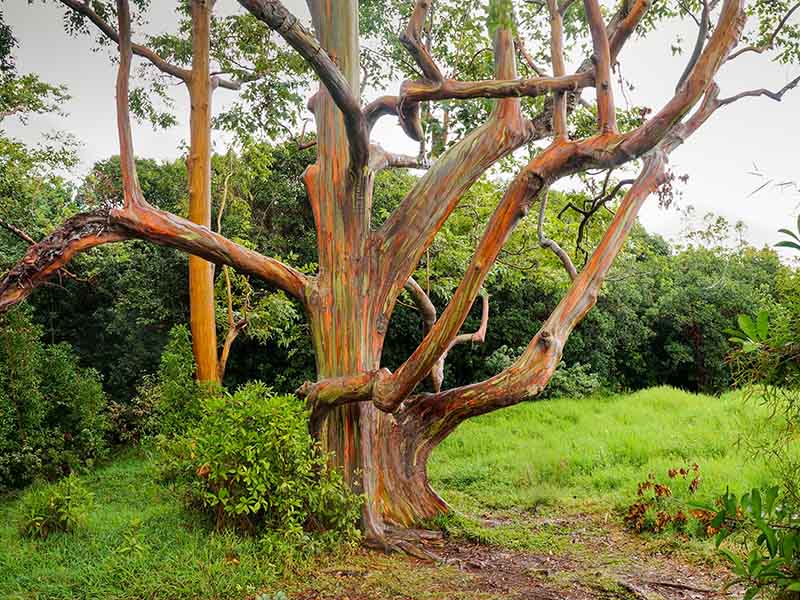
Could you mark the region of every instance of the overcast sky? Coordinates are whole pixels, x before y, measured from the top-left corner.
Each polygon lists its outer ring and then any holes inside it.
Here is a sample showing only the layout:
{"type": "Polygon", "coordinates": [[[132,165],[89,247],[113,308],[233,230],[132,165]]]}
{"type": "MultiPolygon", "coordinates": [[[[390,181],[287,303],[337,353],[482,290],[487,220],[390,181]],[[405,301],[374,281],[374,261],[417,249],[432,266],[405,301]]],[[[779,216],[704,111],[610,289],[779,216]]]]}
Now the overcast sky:
{"type": "MultiPolygon", "coordinates": [[[[694,205],[700,215],[711,210],[733,221],[741,220],[747,225],[747,240],[757,245],[775,243],[778,228],[792,225],[800,203],[799,188],[768,186],[756,195],[750,193],[768,180],[800,180],[800,88],[777,103],[764,98],[745,100],[720,110],[690,141],[671,156],[676,172],[690,175],[681,205],[694,205]],[[764,177],[751,174],[756,167],[764,177]]],[[[64,33],[62,22],[63,10],[53,4],[28,4],[28,0],[0,0],[0,6],[20,43],[16,60],[20,71],[38,73],[45,81],[67,84],[73,99],[63,107],[68,116],[46,115],[34,117],[25,128],[11,118],[2,123],[11,134],[33,144],[45,132],[58,129],[71,132],[82,142],[80,176],[96,161],[118,153],[114,107],[115,67],[110,63],[106,52],[91,52],[91,38],[71,38],[64,33]]],[[[620,58],[626,78],[637,86],[628,96],[633,103],[658,108],[671,96],[686,57],[673,57],[669,49],[677,30],[662,30],[625,48],[620,58]]],[[[776,65],[753,53],[726,66],[718,78],[724,96],[759,86],[777,90],[800,72],[800,68],[776,65]]],[[[135,126],[134,138],[136,153],[141,157],[174,158],[189,134],[185,118],[177,128],[154,133],[147,125],[135,126]]],[[[674,239],[682,227],[679,211],[659,209],[654,198],[642,210],[641,220],[648,229],[674,239]]],[[[374,134],[387,149],[416,153],[416,148],[389,119],[382,119],[374,134]]],[[[155,32],[162,23],[166,31],[174,20],[173,1],[153,0],[150,13],[155,32]]],[[[186,90],[176,85],[175,94],[178,115],[187,114],[186,90]]],[[[304,0],[283,0],[301,18],[308,17],[304,0]]],[[[218,0],[218,10],[229,11],[237,8],[235,0],[218,0]]],[[[219,90],[214,99],[220,105],[231,92],[219,90]]]]}

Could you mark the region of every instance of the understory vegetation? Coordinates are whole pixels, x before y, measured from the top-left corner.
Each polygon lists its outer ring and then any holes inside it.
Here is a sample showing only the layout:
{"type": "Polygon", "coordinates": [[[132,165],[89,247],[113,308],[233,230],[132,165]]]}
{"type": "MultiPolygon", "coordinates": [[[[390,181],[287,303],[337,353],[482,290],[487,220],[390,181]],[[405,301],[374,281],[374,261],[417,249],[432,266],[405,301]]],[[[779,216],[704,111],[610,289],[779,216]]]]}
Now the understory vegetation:
{"type": "MultiPolygon", "coordinates": [[[[638,481],[649,472],[663,473],[677,465],[698,463],[703,479],[696,498],[710,503],[726,484],[738,493],[768,483],[767,470],[737,444],[741,429],[756,432],[767,411],[756,409],[756,419],[740,393],[715,398],[662,387],[631,394],[591,398],[550,400],[522,405],[468,422],[436,451],[431,465],[433,486],[453,505],[457,514],[438,524],[454,535],[516,549],[538,550],[569,549],[569,538],[536,529],[526,522],[525,515],[600,514],[620,523],[627,504],[635,500],[638,481]],[[499,523],[487,527],[482,521],[488,513],[499,518],[499,523]]],[[[83,525],[70,534],[54,531],[43,541],[21,535],[16,525],[25,514],[27,492],[3,499],[0,508],[0,597],[15,598],[241,598],[263,590],[275,592],[288,585],[283,577],[294,572],[303,580],[303,566],[316,548],[306,543],[276,543],[276,537],[239,535],[230,530],[216,531],[212,521],[199,521],[169,486],[159,483],[159,453],[141,448],[123,453],[110,464],[80,478],[94,502],[83,525]]],[[[708,561],[714,552],[712,543],[699,538],[688,547],[708,561]]]]}

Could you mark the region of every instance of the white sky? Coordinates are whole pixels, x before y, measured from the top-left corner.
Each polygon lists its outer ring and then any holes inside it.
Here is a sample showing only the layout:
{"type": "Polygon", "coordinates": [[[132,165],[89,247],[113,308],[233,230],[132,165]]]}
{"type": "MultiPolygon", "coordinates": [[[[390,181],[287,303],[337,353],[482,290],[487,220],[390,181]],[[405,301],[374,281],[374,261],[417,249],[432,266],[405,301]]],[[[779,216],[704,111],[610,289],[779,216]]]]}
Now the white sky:
{"type": "MultiPolygon", "coordinates": [[[[769,186],[753,197],[750,193],[771,177],[777,181],[800,180],[800,88],[777,103],[767,99],[747,99],[723,109],[671,157],[676,172],[690,176],[681,205],[693,204],[700,215],[711,210],[733,221],[742,220],[747,226],[747,240],[757,245],[774,243],[778,237],[776,229],[793,225],[800,201],[798,188],[769,186]],[[750,174],[755,165],[764,175],[763,179],[750,174]]],[[[87,172],[93,162],[118,153],[114,107],[115,69],[105,52],[91,52],[92,38],[70,38],[62,28],[63,9],[53,3],[28,5],[28,0],[0,0],[0,7],[20,43],[16,60],[20,71],[38,73],[46,82],[66,84],[73,98],[63,108],[69,116],[49,115],[35,116],[26,127],[9,118],[3,124],[10,134],[33,144],[43,132],[58,130],[70,131],[83,143],[79,176],[87,172]]],[[[620,58],[626,78],[637,86],[629,96],[633,103],[657,108],[672,95],[675,83],[685,63],[686,57],[672,57],[669,47],[678,32],[672,29],[658,32],[625,48],[620,58]]],[[[751,88],[778,89],[800,72],[800,68],[775,65],[762,56],[752,54],[740,58],[724,68],[718,79],[724,97],[751,88]]],[[[156,133],[146,125],[135,125],[134,140],[138,156],[167,159],[176,157],[189,132],[185,119],[178,127],[156,133]]],[[[673,239],[682,229],[678,210],[660,210],[654,198],[644,206],[640,220],[649,229],[673,239]]],[[[386,148],[416,154],[416,147],[390,119],[382,119],[373,134],[386,148]]],[[[156,31],[160,22],[171,26],[174,13],[172,0],[153,0],[150,15],[156,31]]],[[[176,85],[175,95],[177,115],[187,114],[186,92],[176,85]]],[[[303,0],[283,0],[287,7],[303,19],[308,14],[303,0]]],[[[216,10],[233,11],[238,5],[234,0],[219,0],[216,10]]],[[[233,92],[218,90],[214,100],[221,105],[233,92]]],[[[397,93],[396,85],[387,93],[397,93]]],[[[618,104],[625,105],[618,93],[618,104]]],[[[688,28],[684,37],[692,38],[688,28]]]]}

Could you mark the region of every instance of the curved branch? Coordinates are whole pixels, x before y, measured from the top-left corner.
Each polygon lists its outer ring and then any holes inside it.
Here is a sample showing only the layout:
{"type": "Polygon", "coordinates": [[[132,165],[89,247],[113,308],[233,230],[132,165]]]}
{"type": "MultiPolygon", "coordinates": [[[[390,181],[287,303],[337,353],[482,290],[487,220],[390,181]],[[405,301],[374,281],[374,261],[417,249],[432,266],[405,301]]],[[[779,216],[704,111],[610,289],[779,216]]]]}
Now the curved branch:
{"type": "Polygon", "coordinates": [[[549,249],[558,257],[568,274],[570,279],[574,281],[577,277],[578,273],[568,254],[560,247],[558,243],[551,239],[546,237],[544,230],[544,226],[545,214],[548,202],[548,195],[545,191],[541,198],[540,203],[537,232],[540,247],[549,249]]]}
{"type": "Polygon", "coordinates": [[[796,87],[800,84],[800,75],[792,80],[779,90],[773,91],[763,88],[745,91],[739,93],[730,97],[718,100],[719,104],[723,106],[726,105],[731,104],[743,98],[765,96],[773,100],[780,102],[785,94],[796,87]]]}
{"type": "Polygon", "coordinates": [[[313,34],[306,30],[294,15],[289,12],[279,0],[239,0],[239,3],[253,15],[279,34],[305,59],[318,75],[344,117],[350,147],[351,169],[357,171],[367,164],[369,156],[367,123],[358,100],[345,77],[313,34]]]}
{"type": "MultiPolygon", "coordinates": [[[[79,0],[60,0],[65,6],[89,19],[104,35],[115,43],[119,44],[119,35],[115,29],[91,8],[91,3],[79,0]]],[[[162,72],[173,76],[185,82],[189,81],[191,77],[191,72],[168,62],[157,53],[151,49],[139,44],[132,44],[132,52],[137,55],[146,59],[162,72]]]]}
{"type": "Polygon", "coordinates": [[[441,72],[430,54],[429,50],[422,41],[422,32],[432,0],[417,0],[406,28],[400,36],[400,41],[420,68],[425,78],[434,82],[443,80],[441,72]]]}
{"type": "Polygon", "coordinates": [[[791,7],[779,22],[778,24],[769,37],[767,42],[760,46],[751,45],[740,49],[732,53],[728,56],[727,61],[733,60],[743,54],[752,52],[753,53],[761,54],[764,52],[773,48],[777,36],[790,19],[794,12],[800,9],[800,1],[791,7]]]}
{"type": "Polygon", "coordinates": [[[79,214],[66,221],[60,228],[39,242],[30,247],[23,258],[0,281],[0,313],[4,312],[14,305],[23,300],[37,287],[46,283],[48,279],[61,269],[78,253],[99,245],[128,239],[124,230],[109,222],[108,211],[97,211],[92,213],[79,214]]]}
{"type": "Polygon", "coordinates": [[[131,239],[142,239],[184,251],[220,265],[229,265],[241,272],[255,276],[289,293],[305,304],[305,291],[310,282],[305,275],[273,258],[269,258],[243,247],[204,227],[172,214],[147,206],[139,208],[104,210],[76,215],[40,242],[30,247],[23,259],[0,281],[0,312],[21,301],[57,271],[62,268],[78,253],[103,244],[131,239]]]}

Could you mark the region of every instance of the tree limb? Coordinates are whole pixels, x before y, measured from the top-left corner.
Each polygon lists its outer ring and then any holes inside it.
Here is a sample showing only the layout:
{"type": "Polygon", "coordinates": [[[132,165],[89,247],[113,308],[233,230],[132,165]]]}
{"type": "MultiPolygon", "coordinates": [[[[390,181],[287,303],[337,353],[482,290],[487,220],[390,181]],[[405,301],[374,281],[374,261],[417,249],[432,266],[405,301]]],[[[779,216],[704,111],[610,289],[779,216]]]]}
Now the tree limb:
{"type": "Polygon", "coordinates": [[[102,210],[76,215],[47,237],[31,247],[21,260],[0,282],[0,313],[27,297],[35,287],[41,285],[58,270],[62,268],[78,253],[103,244],[131,239],[142,239],[184,251],[220,265],[229,265],[241,272],[257,277],[285,291],[305,304],[305,292],[309,282],[305,275],[273,258],[269,258],[239,245],[204,227],[172,214],[147,206],[127,209],[102,210]]]}
{"type": "Polygon", "coordinates": [[[739,93],[730,97],[718,100],[719,104],[723,106],[730,104],[747,97],[754,97],[765,96],[773,100],[780,102],[785,94],[789,91],[797,87],[800,82],[800,75],[789,82],[782,88],[776,91],[771,91],[767,89],[763,88],[745,91],[739,93]]]}
{"type": "Polygon", "coordinates": [[[386,150],[376,144],[371,144],[371,150],[369,167],[371,171],[376,172],[390,168],[404,168],[424,170],[430,168],[430,163],[425,157],[415,156],[393,153],[386,150]]]}
{"type": "MultiPolygon", "coordinates": [[[[564,60],[563,35],[563,26],[562,13],[556,0],[547,0],[550,17],[551,37],[550,42],[553,73],[555,77],[564,77],[566,70],[564,60]]],[[[562,91],[557,91],[554,95],[553,118],[553,134],[558,139],[567,139],[567,95],[562,91]]]]}
{"type": "Polygon", "coordinates": [[[132,137],[129,101],[129,85],[132,57],[131,33],[129,0],[117,0],[117,6],[119,29],[119,54],[120,58],[116,83],[116,104],[117,122],[120,150],[120,164],[123,189],[123,200],[125,208],[142,206],[146,203],[143,198],[137,174],[132,137]]]}
{"type": "MultiPolygon", "coordinates": [[[[60,0],[65,6],[89,19],[104,35],[115,43],[119,44],[119,35],[115,29],[91,8],[91,3],[79,0],[60,0]]],[[[191,77],[191,72],[168,62],[157,53],[151,49],[139,44],[132,44],[132,52],[137,55],[146,59],[161,71],[184,81],[188,82],[191,77]]]]}
{"type": "Polygon", "coordinates": [[[367,123],[358,100],[345,77],[313,34],[306,30],[300,23],[297,18],[288,11],[279,0],[239,0],[240,4],[256,17],[282,36],[309,64],[317,74],[344,117],[350,147],[351,169],[357,171],[367,164],[369,156],[367,123]]]}
{"type": "Polygon", "coordinates": [[[517,361],[508,368],[487,380],[436,394],[422,394],[408,398],[395,416],[400,422],[415,421],[415,427],[422,429],[423,452],[429,452],[456,427],[466,419],[527,400],[538,395],[545,386],[560,363],[563,347],[569,335],[596,302],[599,291],[616,257],[619,253],[644,201],[665,180],[667,157],[701,126],[720,106],[717,100],[718,88],[713,82],[707,89],[700,107],[684,122],[673,126],[656,148],[645,155],[643,168],[624,198],[612,222],[585,268],[578,276],[565,296],[517,361]]]}
{"type": "Polygon", "coordinates": [[[440,70],[433,59],[427,47],[422,41],[422,32],[432,0],[417,0],[406,28],[400,35],[400,41],[418,65],[426,79],[433,82],[443,81],[443,77],[440,70]]]}
{"type": "Polygon", "coordinates": [[[548,200],[548,195],[546,191],[541,197],[540,202],[537,232],[539,243],[542,248],[550,249],[559,259],[567,272],[571,280],[575,280],[578,274],[576,269],[569,256],[555,241],[547,237],[544,232],[544,224],[545,216],[548,200]]]}
{"type": "Polygon", "coordinates": [[[732,53],[728,56],[727,61],[731,61],[745,53],[751,53],[749,52],[760,54],[773,48],[777,36],[792,16],[800,7],[800,2],[796,2],[787,12],[780,21],[769,37],[767,42],[760,46],[751,45],[740,49],[732,53]]]}
{"type": "Polygon", "coordinates": [[[611,67],[611,51],[604,21],[598,0],[584,0],[584,4],[594,49],[593,60],[595,64],[595,86],[597,95],[599,128],[601,133],[617,133],[617,128],[615,107],[610,75],[611,67]]]}
{"type": "MultiPolygon", "coordinates": [[[[497,102],[488,121],[448,148],[444,153],[418,181],[406,197],[374,235],[376,247],[380,248],[382,279],[387,287],[384,293],[389,302],[393,303],[405,283],[413,273],[422,255],[444,222],[457,205],[464,192],[488,169],[497,161],[525,143],[535,138],[537,133],[522,116],[519,98],[508,98],[497,102]]],[[[498,28],[495,39],[496,57],[496,72],[499,77],[514,75],[516,69],[513,42],[510,31],[498,28]]]]}
{"type": "Polygon", "coordinates": [[[700,55],[707,36],[710,25],[710,6],[708,0],[702,0],[703,8],[697,36],[694,48],[691,56],[685,68],[676,85],[675,91],[677,92],[693,68],[700,55]]]}

